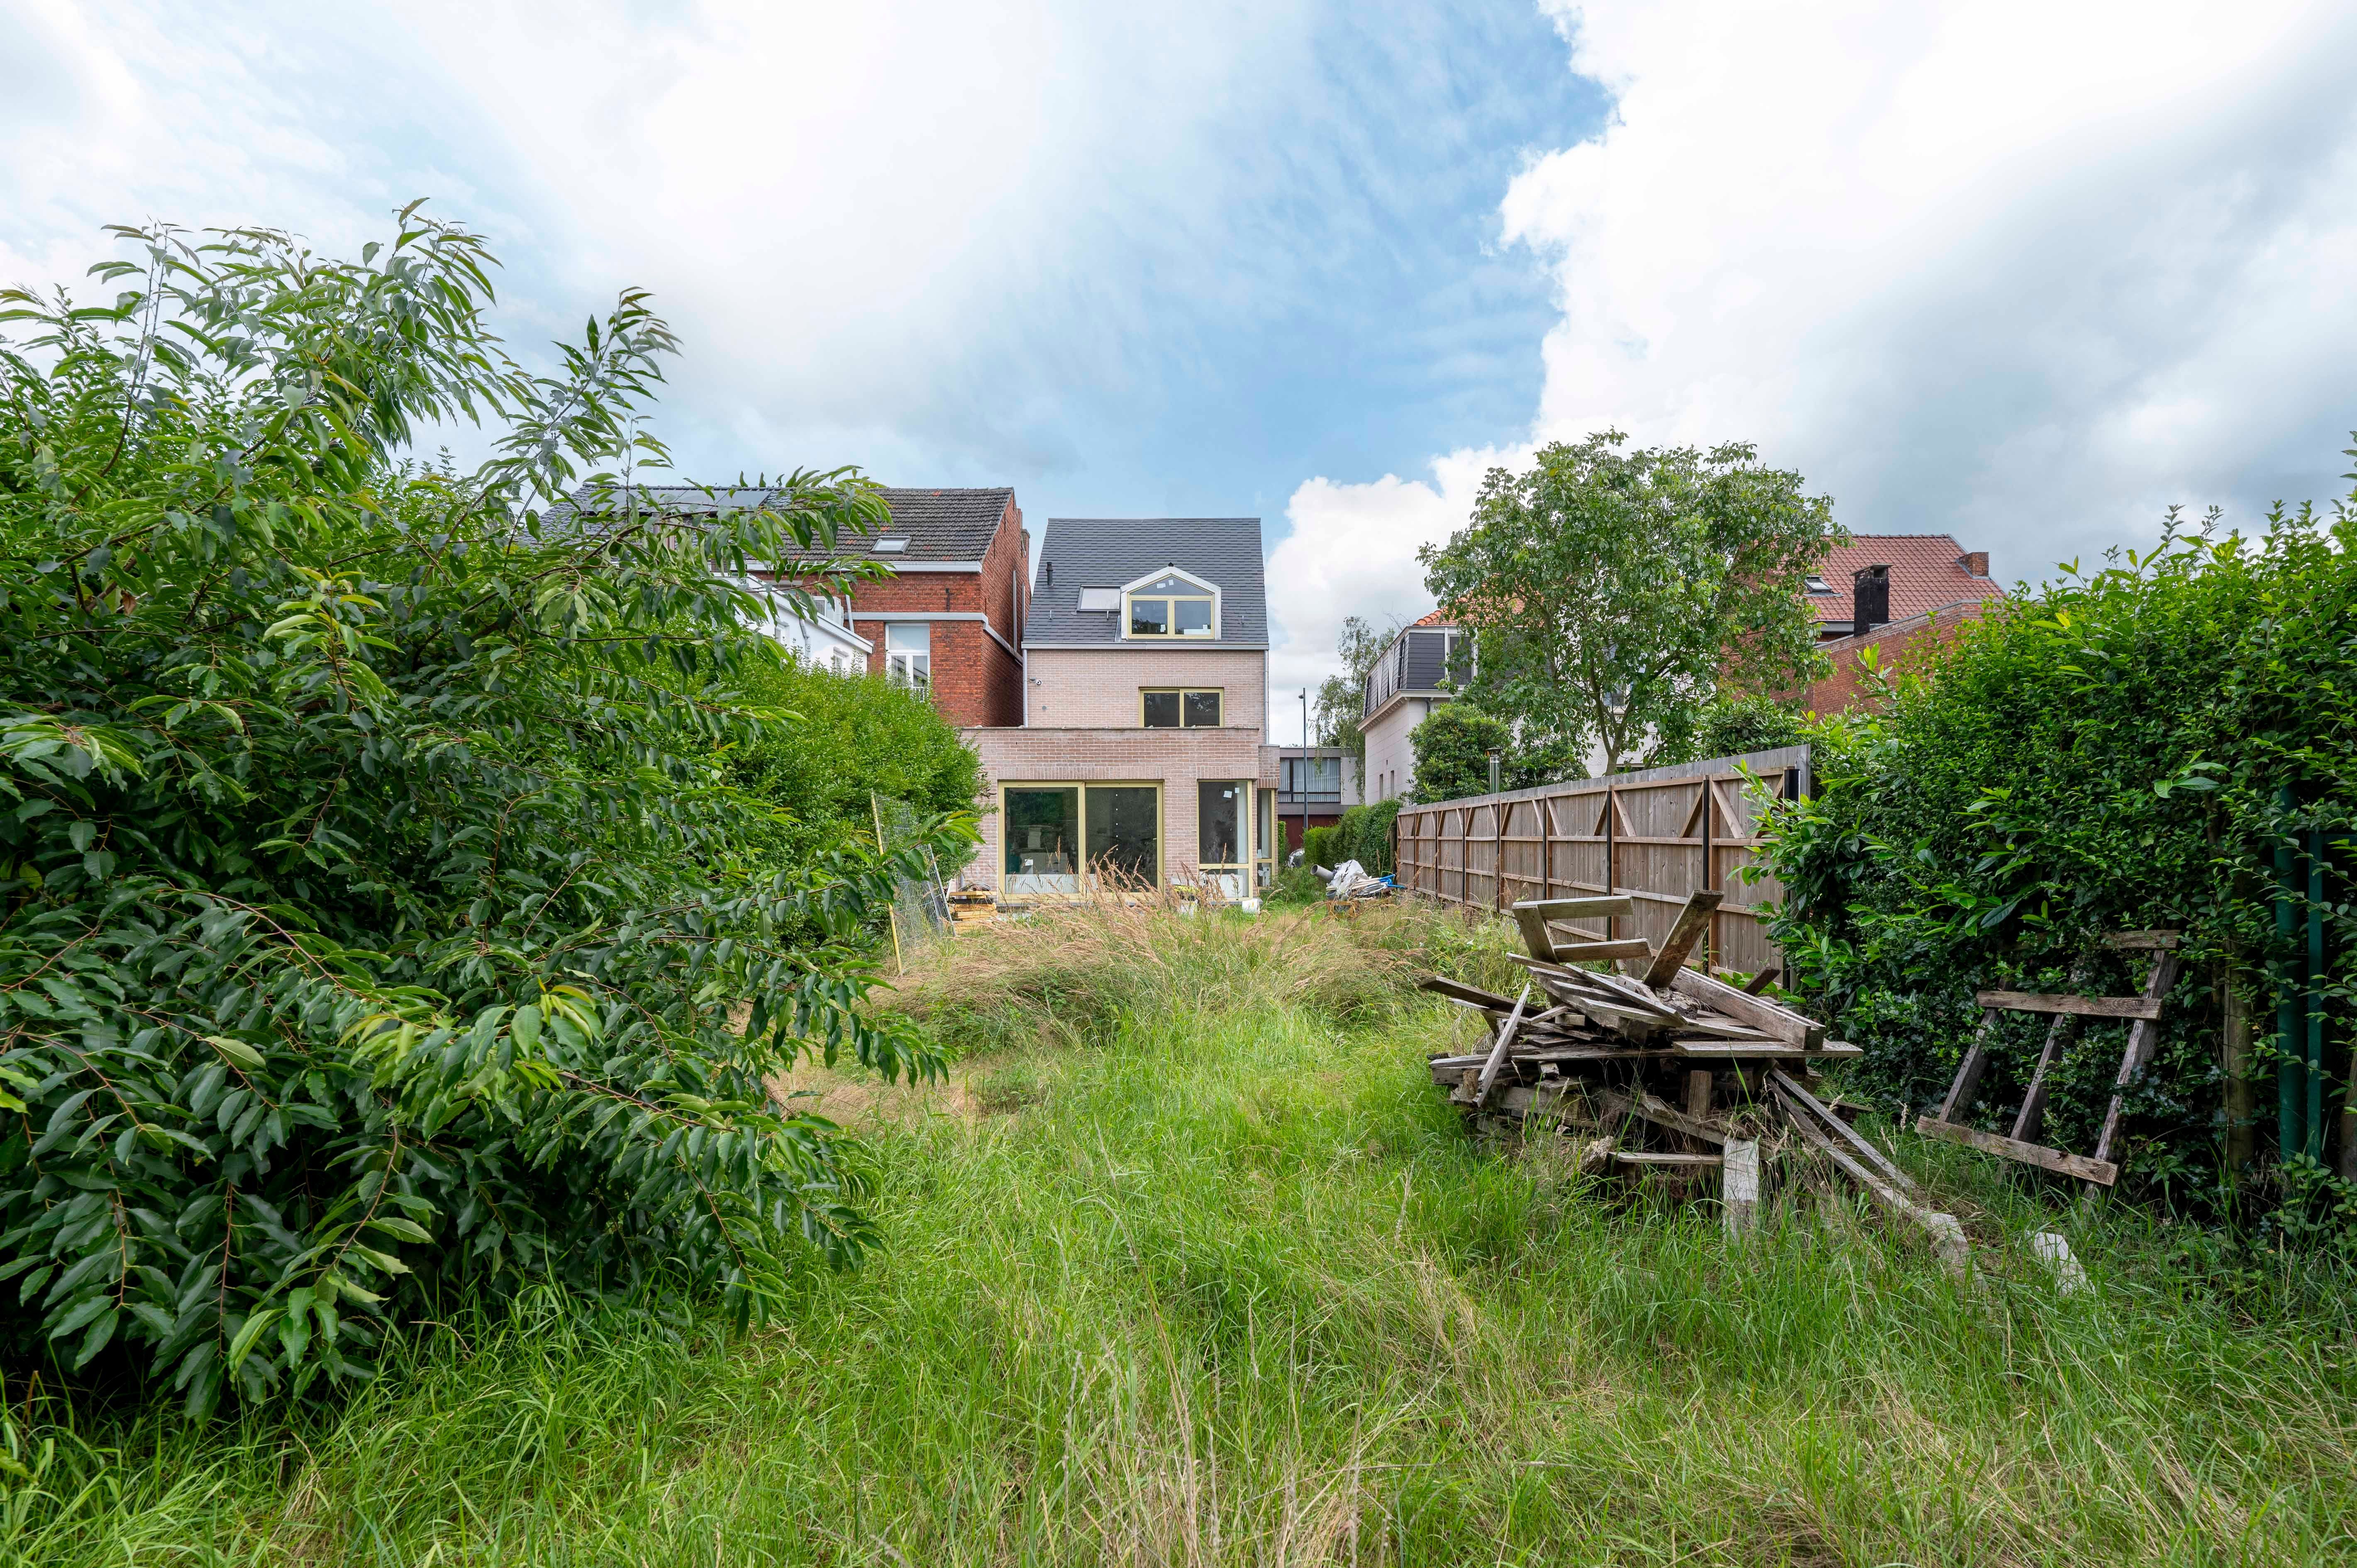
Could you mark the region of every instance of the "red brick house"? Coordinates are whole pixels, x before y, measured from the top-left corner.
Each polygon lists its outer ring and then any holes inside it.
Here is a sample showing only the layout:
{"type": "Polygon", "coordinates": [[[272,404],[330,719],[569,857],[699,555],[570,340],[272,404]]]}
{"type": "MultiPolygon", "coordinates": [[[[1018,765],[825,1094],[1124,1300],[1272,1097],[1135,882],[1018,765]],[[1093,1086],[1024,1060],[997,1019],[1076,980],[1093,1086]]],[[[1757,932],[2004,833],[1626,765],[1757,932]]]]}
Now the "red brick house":
{"type": "Polygon", "coordinates": [[[1887,597],[1867,618],[1873,624],[1909,619],[1953,604],[2004,596],[2004,590],[1990,576],[1987,552],[1964,552],[1952,535],[1943,534],[1855,535],[1848,544],[1835,546],[1806,585],[1807,601],[1819,624],[1820,643],[1857,635],[1871,627],[1859,624],[1857,593],[1861,571],[1869,575],[1866,586],[1870,599],[1875,588],[1870,579],[1878,567],[1888,583],[1887,597]]]}
{"type": "Polygon", "coordinates": [[[2007,596],[1990,576],[1986,552],[1963,553],[1950,535],[1862,535],[1832,552],[1820,574],[1809,579],[1808,593],[1819,624],[1819,650],[1832,660],[1832,672],[1808,688],[1804,705],[1811,714],[1841,713],[1871,700],[1879,688],[1860,661],[1861,653],[1870,648],[1882,672],[1893,675],[1952,639],[1961,624],[1983,615],[1990,603],[2007,596]]]}
{"type": "Polygon", "coordinates": [[[847,617],[855,632],[873,645],[870,670],[926,684],[944,719],[959,727],[1019,725],[1024,722],[1022,641],[1029,615],[1028,534],[1011,488],[984,489],[887,489],[881,493],[892,510],[893,527],[867,540],[840,542],[838,554],[858,550],[892,566],[895,576],[860,585],[853,595],[847,617]]]}
{"type": "MultiPolygon", "coordinates": [[[[831,552],[807,552],[809,560],[865,557],[890,567],[892,575],[857,585],[848,605],[822,603],[819,621],[771,627],[772,636],[821,664],[858,667],[929,689],[945,720],[958,727],[1024,724],[1022,641],[1029,617],[1028,535],[1011,488],[982,489],[884,489],[892,525],[870,536],[845,536],[831,552]]],[[[770,492],[759,487],[641,486],[646,501],[683,518],[764,505],[770,492]]],[[[586,489],[575,505],[587,504],[586,489]]]]}

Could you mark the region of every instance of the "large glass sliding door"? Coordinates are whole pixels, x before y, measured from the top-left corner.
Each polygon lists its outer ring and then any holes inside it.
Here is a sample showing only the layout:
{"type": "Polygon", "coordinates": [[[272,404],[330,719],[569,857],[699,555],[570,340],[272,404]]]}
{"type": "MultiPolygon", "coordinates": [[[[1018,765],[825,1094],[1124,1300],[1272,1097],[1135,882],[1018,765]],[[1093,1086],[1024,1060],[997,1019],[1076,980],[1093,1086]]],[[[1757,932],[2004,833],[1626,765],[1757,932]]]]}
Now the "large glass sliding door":
{"type": "Polygon", "coordinates": [[[1110,890],[1151,888],[1161,880],[1160,793],[1157,785],[1024,784],[1006,786],[1003,792],[1002,893],[1008,897],[1077,895],[1092,883],[1110,890]]]}
{"type": "Polygon", "coordinates": [[[1159,791],[1152,786],[1098,786],[1086,789],[1087,862],[1089,874],[1103,887],[1147,889],[1157,885],[1159,874],[1159,791]]]}
{"type": "Polygon", "coordinates": [[[1004,890],[1009,895],[1069,894],[1080,892],[1080,789],[1076,787],[1008,788],[1005,793],[1004,890]]]}

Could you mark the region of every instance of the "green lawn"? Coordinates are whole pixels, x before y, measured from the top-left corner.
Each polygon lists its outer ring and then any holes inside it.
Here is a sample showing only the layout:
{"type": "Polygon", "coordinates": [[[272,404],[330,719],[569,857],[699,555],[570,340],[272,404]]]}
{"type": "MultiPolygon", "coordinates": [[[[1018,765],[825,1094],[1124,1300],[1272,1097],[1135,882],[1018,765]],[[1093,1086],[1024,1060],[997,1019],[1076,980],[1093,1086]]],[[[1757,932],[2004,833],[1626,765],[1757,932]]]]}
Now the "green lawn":
{"type": "Polygon", "coordinates": [[[1121,918],[1112,934],[1043,929],[970,939],[927,1003],[941,1026],[983,1050],[943,1089],[834,1097],[868,1136],[888,1249],[856,1273],[810,1273],[787,1320],[741,1338],[693,1324],[672,1335],[530,1306],[506,1328],[436,1335],[408,1374],[299,1431],[153,1423],[59,1447],[41,1485],[70,1502],[13,1493],[11,1551],[43,1563],[2330,1563],[2356,1557],[2357,1405],[2348,1294],[2292,1275],[2195,1268],[2169,1232],[2123,1215],[2063,1220],[2100,1288],[2064,1300],[2006,1239],[2031,1223],[2036,1192],[1963,1151],[1892,1140],[1982,1241],[1980,1283],[1961,1289],[1908,1237],[1850,1208],[1797,1196],[1749,1247],[1725,1242],[1708,1208],[1587,1187],[1548,1151],[1508,1155],[1470,1145],[1426,1079],[1422,1058],[1466,1026],[1439,1007],[1388,1002],[1395,983],[1326,924],[1121,918]]]}

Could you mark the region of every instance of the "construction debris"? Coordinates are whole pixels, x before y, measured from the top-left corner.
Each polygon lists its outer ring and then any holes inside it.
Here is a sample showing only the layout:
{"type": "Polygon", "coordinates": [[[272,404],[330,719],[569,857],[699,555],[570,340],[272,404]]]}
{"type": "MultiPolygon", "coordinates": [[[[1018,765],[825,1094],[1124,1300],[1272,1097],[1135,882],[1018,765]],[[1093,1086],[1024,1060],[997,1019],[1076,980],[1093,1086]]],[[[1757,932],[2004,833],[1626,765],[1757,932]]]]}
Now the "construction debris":
{"type": "Polygon", "coordinates": [[[1528,953],[1514,957],[1530,977],[1514,998],[1432,974],[1423,986],[1485,1015],[1491,1037],[1482,1052],[1431,1058],[1433,1079],[1475,1125],[1544,1126],[1581,1140],[1580,1166],[1604,1172],[1720,1173],[1727,1228],[1738,1234],[1754,1226],[1770,1161],[1808,1160],[1849,1177],[1884,1208],[1926,1230],[1953,1271],[1969,1273],[1968,1243],[1955,1218],[1923,1206],[1914,1181],[1852,1126],[1856,1107],[1829,1103],[1815,1082],[1822,1064],[1863,1054],[1854,1044],[1828,1038],[1826,1026],[1750,988],[1727,983],[1687,964],[1722,895],[1707,890],[1691,897],[1663,944],[1557,932],[1558,921],[1633,919],[1635,904],[1627,897],[1534,900],[1512,906],[1528,953]]]}
{"type": "Polygon", "coordinates": [[[1329,899],[1389,897],[1395,889],[1394,878],[1388,875],[1377,877],[1367,872],[1357,860],[1351,859],[1333,870],[1315,865],[1312,872],[1327,886],[1326,897],[1329,899]]]}

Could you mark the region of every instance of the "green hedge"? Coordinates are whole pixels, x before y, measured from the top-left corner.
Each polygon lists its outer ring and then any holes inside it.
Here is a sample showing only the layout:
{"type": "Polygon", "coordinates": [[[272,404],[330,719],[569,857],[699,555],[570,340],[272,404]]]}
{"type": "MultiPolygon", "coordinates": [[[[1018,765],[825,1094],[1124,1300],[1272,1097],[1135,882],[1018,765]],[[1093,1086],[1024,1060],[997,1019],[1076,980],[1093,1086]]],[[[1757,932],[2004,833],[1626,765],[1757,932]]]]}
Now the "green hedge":
{"type": "Polygon", "coordinates": [[[1313,866],[1324,866],[1330,870],[1339,865],[1345,856],[1339,850],[1340,829],[1334,826],[1309,828],[1304,838],[1305,864],[1313,866]]]}
{"type": "MultiPolygon", "coordinates": [[[[2158,926],[2185,930],[2184,969],[2169,1003],[2160,1059],[2132,1097],[2127,1184],[2178,1202],[2218,1203],[2223,1123],[2220,987],[2237,974],[2258,1019],[2263,1059],[2281,964],[2292,955],[2273,908],[2275,851],[2311,829],[2344,842],[2357,784],[2357,526],[2348,510],[2278,516],[2264,541],[2172,532],[2155,553],[2063,581],[1971,627],[1929,671],[1900,683],[1886,717],[1836,722],[1815,729],[1815,799],[1774,819],[1765,862],[1787,891],[1772,927],[1797,987],[1867,1051],[1856,1082],[1912,1110],[1941,1095],[1978,1019],[1975,987],[2071,990],[2071,966],[2101,932],[2158,926]]],[[[2048,1116],[2046,1142],[2090,1151],[2122,1049],[2122,1025],[2091,1025],[2063,1066],[2048,1116]]],[[[1983,1125],[2014,1105],[2044,1036],[2044,1019],[2007,1015],[1981,1099],[1983,1125]]],[[[2327,884],[2334,1041],[2344,1041],[2352,975],[2345,848],[2327,884]]],[[[2142,958],[2114,954],[2083,982],[2089,992],[2128,994],[2143,984],[2142,958]]],[[[2276,1130],[2272,1064],[2261,1060],[2255,1122],[2262,1149],[2276,1130]]],[[[2346,1054],[2334,1047],[2326,1120],[2338,1120],[2346,1054]]]]}
{"type": "Polygon", "coordinates": [[[1338,852],[1344,859],[1355,859],[1372,875],[1388,875],[1395,868],[1390,832],[1403,803],[1395,798],[1373,804],[1353,807],[1345,811],[1337,826],[1338,852]]]}

